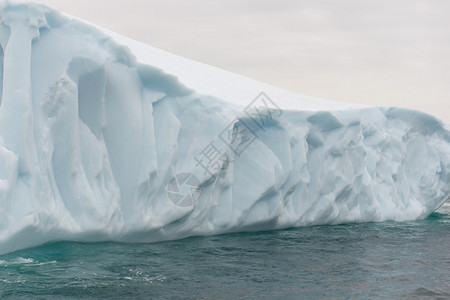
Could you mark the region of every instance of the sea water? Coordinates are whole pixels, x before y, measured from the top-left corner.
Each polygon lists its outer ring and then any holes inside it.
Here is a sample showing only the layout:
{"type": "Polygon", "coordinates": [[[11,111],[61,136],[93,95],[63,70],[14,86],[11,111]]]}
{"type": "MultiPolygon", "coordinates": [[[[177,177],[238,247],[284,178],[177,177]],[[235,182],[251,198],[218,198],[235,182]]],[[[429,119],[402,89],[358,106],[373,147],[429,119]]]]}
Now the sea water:
{"type": "Polygon", "coordinates": [[[426,220],[407,222],[392,222],[309,227],[266,232],[229,234],[220,236],[196,237],[175,241],[145,244],[59,242],[0,256],[0,298],[23,299],[102,299],[147,299],[151,298],[192,299],[244,299],[357,298],[418,298],[441,299],[450,298],[450,204],[446,204],[426,220]]]}

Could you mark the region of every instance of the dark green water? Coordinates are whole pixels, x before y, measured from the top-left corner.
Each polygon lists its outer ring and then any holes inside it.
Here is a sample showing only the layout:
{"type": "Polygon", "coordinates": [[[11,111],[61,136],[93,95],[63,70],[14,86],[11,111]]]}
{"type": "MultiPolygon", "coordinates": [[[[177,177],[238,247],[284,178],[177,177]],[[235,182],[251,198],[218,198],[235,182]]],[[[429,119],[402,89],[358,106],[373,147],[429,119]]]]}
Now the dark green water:
{"type": "Polygon", "coordinates": [[[321,226],[269,232],[232,234],[220,236],[191,238],[177,241],[150,244],[88,243],[61,242],[0,256],[0,298],[21,299],[101,298],[116,299],[183,298],[252,299],[358,298],[450,299],[450,208],[446,206],[425,220],[412,222],[321,226]]]}

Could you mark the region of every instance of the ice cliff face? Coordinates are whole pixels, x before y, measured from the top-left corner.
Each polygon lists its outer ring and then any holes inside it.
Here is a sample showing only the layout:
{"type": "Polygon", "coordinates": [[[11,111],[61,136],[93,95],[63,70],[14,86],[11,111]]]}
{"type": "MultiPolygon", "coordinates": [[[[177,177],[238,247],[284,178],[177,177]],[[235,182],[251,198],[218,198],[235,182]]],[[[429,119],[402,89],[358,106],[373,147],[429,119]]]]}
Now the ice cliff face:
{"type": "Polygon", "coordinates": [[[450,196],[450,127],[431,116],[419,112],[396,108],[368,108],[313,99],[277,89],[249,79],[181,58],[72,19],[41,5],[25,4],[12,6],[3,4],[0,8],[0,254],[55,240],[101,241],[106,240],[145,242],[238,231],[275,229],[296,226],[425,218],[450,196]]]}

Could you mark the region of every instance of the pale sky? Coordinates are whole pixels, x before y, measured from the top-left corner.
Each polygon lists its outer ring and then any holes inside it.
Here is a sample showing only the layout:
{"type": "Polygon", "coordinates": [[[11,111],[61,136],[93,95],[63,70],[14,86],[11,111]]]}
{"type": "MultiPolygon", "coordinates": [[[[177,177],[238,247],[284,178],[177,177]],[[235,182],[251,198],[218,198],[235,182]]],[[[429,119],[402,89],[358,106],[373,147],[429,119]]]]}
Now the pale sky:
{"type": "Polygon", "coordinates": [[[399,106],[422,110],[450,122],[450,0],[189,0],[96,0],[41,0],[40,3],[48,4],[65,12],[161,49],[306,95],[341,101],[384,106],[399,106]]]}

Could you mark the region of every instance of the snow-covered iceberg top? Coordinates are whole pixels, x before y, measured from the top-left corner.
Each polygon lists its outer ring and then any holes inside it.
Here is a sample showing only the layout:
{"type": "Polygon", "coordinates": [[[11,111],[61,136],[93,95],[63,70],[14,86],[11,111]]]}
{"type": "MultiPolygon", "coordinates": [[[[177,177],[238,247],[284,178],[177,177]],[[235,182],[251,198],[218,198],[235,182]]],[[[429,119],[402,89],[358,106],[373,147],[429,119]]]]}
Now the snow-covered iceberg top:
{"type": "Polygon", "coordinates": [[[450,127],[430,115],[405,109],[366,107],[332,102],[302,96],[266,85],[256,81],[164,52],[61,14],[44,6],[35,4],[0,5],[0,254],[56,240],[61,240],[146,242],[239,231],[276,229],[298,226],[391,220],[410,220],[427,217],[450,196],[450,127]]]}

